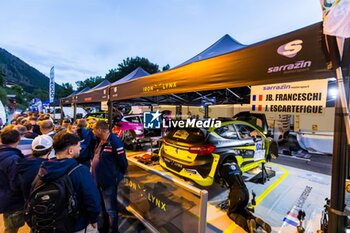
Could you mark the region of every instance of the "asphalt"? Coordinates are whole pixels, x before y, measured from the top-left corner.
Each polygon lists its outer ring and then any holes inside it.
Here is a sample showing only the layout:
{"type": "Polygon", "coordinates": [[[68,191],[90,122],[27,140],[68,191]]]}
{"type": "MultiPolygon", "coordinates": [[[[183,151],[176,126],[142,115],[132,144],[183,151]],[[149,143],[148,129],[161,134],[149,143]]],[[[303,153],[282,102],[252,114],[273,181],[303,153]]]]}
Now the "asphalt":
{"type": "Polygon", "coordinates": [[[312,154],[300,148],[296,142],[294,138],[290,138],[287,142],[280,143],[279,148],[279,157],[272,161],[281,165],[285,165],[301,169],[319,173],[327,175],[331,175],[332,165],[332,155],[320,154],[312,154]]]}

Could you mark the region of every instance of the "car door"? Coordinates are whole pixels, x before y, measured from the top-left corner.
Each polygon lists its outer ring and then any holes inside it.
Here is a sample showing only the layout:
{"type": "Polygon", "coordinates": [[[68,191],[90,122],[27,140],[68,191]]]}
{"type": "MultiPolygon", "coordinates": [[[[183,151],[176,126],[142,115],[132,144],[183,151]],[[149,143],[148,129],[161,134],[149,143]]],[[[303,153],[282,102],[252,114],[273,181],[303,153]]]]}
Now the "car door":
{"type": "Polygon", "coordinates": [[[248,123],[242,122],[238,122],[233,125],[236,129],[241,142],[241,146],[237,147],[242,150],[242,156],[246,163],[248,162],[252,162],[260,160],[265,159],[266,147],[265,137],[262,134],[259,130],[248,123]]]}

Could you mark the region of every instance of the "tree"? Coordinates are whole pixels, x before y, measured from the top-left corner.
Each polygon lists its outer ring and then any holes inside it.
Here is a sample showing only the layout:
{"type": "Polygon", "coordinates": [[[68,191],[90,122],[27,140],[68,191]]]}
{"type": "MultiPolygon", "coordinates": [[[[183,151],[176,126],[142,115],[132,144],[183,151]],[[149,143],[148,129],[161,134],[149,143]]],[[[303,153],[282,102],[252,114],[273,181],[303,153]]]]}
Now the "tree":
{"type": "Polygon", "coordinates": [[[4,83],[4,74],[3,76],[2,71],[0,71],[0,87],[3,87],[4,83]]]}
{"type": "Polygon", "coordinates": [[[158,65],[150,62],[148,59],[143,57],[141,58],[137,56],[138,57],[124,59],[122,63],[118,64],[117,68],[115,69],[111,69],[107,75],[106,73],[106,80],[107,78],[110,82],[114,82],[122,78],[130,73],[136,69],[136,68],[141,67],[146,71],[151,74],[156,73],[160,71],[158,65]]]}
{"type": "Polygon", "coordinates": [[[5,89],[1,87],[0,88],[0,100],[5,106],[7,103],[7,93],[5,89]]]}
{"type": "Polygon", "coordinates": [[[31,99],[35,98],[39,98],[40,100],[44,101],[49,99],[49,96],[47,91],[43,91],[42,89],[35,89],[32,94],[31,99]]]}
{"type": "Polygon", "coordinates": [[[82,90],[86,87],[88,87],[92,88],[97,85],[103,81],[103,78],[101,76],[97,76],[95,77],[91,77],[83,81],[77,81],[76,84],[78,88],[77,87],[77,91],[81,91],[82,90]]]}
{"type": "Polygon", "coordinates": [[[58,89],[57,92],[57,98],[60,98],[68,96],[73,93],[73,88],[72,84],[68,83],[62,83],[62,88],[58,89]]]}
{"type": "Polygon", "coordinates": [[[168,64],[162,68],[162,71],[165,71],[170,69],[170,65],[168,64]]]}

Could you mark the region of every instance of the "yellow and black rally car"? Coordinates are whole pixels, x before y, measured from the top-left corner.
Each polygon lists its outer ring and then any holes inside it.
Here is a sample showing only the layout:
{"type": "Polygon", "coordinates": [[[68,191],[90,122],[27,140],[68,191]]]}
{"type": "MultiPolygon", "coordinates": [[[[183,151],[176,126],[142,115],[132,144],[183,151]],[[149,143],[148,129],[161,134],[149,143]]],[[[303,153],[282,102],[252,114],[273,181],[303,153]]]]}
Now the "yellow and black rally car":
{"type": "Polygon", "coordinates": [[[189,179],[202,186],[209,186],[213,184],[214,180],[220,182],[219,172],[223,164],[229,162],[234,162],[240,166],[242,173],[256,167],[265,162],[270,161],[272,157],[278,157],[278,148],[277,143],[263,132],[261,127],[252,124],[245,121],[237,120],[231,120],[222,123],[220,127],[213,127],[206,129],[200,128],[170,129],[164,138],[163,143],[159,151],[160,160],[160,165],[164,168],[184,178],[189,179]]]}

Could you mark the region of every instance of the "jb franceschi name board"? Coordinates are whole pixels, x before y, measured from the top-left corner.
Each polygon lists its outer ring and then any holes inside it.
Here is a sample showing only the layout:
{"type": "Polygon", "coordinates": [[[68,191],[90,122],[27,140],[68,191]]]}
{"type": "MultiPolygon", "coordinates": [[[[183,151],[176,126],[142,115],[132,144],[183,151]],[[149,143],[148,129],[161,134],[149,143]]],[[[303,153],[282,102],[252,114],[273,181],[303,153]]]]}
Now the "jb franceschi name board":
{"type": "Polygon", "coordinates": [[[300,82],[284,83],[268,85],[252,86],[251,89],[251,98],[250,103],[252,112],[268,112],[288,114],[323,114],[325,108],[327,95],[328,79],[321,79],[323,80],[302,81],[300,82]]]}

